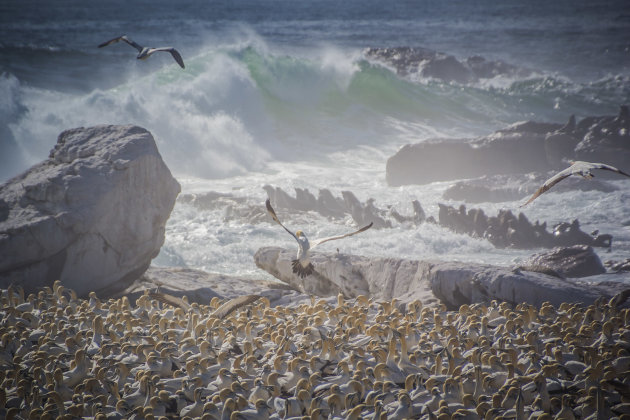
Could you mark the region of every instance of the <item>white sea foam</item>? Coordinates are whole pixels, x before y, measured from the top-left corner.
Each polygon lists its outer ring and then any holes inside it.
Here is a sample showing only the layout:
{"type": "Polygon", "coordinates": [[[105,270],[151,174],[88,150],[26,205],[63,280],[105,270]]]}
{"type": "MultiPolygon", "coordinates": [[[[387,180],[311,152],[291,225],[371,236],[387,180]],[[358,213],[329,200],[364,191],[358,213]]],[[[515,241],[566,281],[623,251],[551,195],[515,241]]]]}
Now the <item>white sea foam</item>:
{"type": "MultiPolygon", "coordinates": [[[[258,206],[262,212],[266,195],[262,188],[265,183],[277,186],[292,194],[295,187],[308,189],[316,195],[319,188],[329,188],[336,197],[344,190],[351,190],[362,202],[374,197],[376,206],[382,209],[392,206],[402,214],[412,214],[411,201],[415,199],[420,201],[427,215],[437,218],[439,202],[454,205],[460,204],[442,199],[442,192],[453,183],[447,182],[391,188],[385,184],[382,156],[364,147],[348,152],[339,152],[332,155],[335,159],[325,163],[304,162],[271,164],[265,172],[212,181],[190,178],[181,179],[185,193],[215,191],[246,198],[249,206],[258,206]]],[[[225,207],[213,210],[200,210],[188,204],[179,203],[176,207],[167,227],[167,237],[164,250],[156,262],[160,264],[181,264],[213,271],[250,277],[272,278],[255,267],[253,256],[258,248],[264,246],[279,246],[294,248],[296,243],[286,232],[270,221],[255,224],[246,220],[225,220],[225,207]]],[[[497,249],[486,240],[455,233],[434,224],[424,223],[417,227],[397,224],[387,229],[371,229],[360,235],[321,248],[319,252],[332,253],[339,249],[342,253],[415,259],[438,259],[512,266],[517,265],[534,253],[545,249],[525,250],[497,249]]],[[[630,253],[630,222],[627,211],[630,206],[630,184],[622,180],[610,182],[620,189],[613,193],[572,191],[563,193],[548,192],[525,209],[517,208],[521,201],[498,203],[483,203],[473,206],[482,208],[489,215],[495,214],[501,209],[509,209],[516,213],[521,209],[531,221],[547,221],[549,225],[578,218],[584,231],[599,229],[601,233],[611,233],[614,237],[612,250],[596,249],[602,260],[624,260],[630,253]]],[[[314,238],[339,234],[356,228],[350,217],[340,220],[330,220],[312,212],[302,213],[279,210],[278,213],[288,227],[295,230],[302,229],[309,237],[314,238]]]]}

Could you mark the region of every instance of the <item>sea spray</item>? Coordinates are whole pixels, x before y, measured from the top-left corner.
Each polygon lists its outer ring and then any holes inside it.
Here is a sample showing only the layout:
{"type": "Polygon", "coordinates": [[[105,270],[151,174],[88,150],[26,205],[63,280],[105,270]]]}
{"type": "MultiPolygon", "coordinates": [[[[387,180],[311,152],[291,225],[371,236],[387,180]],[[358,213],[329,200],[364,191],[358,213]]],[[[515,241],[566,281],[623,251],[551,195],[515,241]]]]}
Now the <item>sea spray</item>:
{"type": "MultiPolygon", "coordinates": [[[[1,146],[10,154],[11,140],[21,149],[22,170],[45,157],[59,132],[71,127],[101,124],[135,124],[149,129],[155,137],[165,160],[176,174],[218,178],[261,170],[272,160],[325,159],[328,154],[361,146],[401,145],[405,141],[418,141],[437,135],[467,137],[485,134],[513,122],[545,115],[545,120],[564,121],[573,113],[580,117],[616,111],[620,101],[630,96],[627,78],[615,77],[586,84],[578,84],[551,76],[513,81],[508,87],[499,88],[488,83],[457,84],[399,76],[386,66],[365,59],[360,50],[342,50],[326,47],[303,50],[298,54],[267,46],[258,38],[251,42],[211,46],[186,59],[187,67],[184,71],[167,59],[155,71],[146,71],[139,65],[122,75],[125,81],[108,88],[95,88],[88,92],[66,92],[20,84],[12,75],[3,76],[0,83],[9,94],[3,99],[4,107],[13,111],[6,114],[5,130],[10,134],[1,146]]],[[[12,174],[4,170],[4,179],[12,174]]]]}

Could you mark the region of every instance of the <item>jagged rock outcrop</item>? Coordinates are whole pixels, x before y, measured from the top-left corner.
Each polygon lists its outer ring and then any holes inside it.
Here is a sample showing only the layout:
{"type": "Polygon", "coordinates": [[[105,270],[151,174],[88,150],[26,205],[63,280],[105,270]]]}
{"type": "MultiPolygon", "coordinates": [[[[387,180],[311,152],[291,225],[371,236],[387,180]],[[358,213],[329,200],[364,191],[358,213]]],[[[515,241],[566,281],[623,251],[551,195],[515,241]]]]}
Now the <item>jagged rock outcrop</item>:
{"type": "Polygon", "coordinates": [[[630,272],[630,258],[626,258],[625,260],[621,261],[608,260],[604,262],[604,266],[609,270],[612,272],[630,272]]]}
{"type": "Polygon", "coordinates": [[[585,135],[581,137],[579,132],[575,135],[581,140],[575,148],[575,157],[579,160],[598,162],[603,162],[617,167],[627,172],[630,168],[630,112],[627,106],[621,106],[619,114],[615,117],[610,116],[597,118],[594,123],[590,125],[585,135]]]}
{"type": "MultiPolygon", "coordinates": [[[[627,172],[630,159],[630,112],[627,106],[622,106],[618,116],[596,117],[587,117],[576,123],[574,116],[564,125],[551,123],[525,122],[516,124],[487,136],[474,139],[431,139],[418,143],[405,145],[398,152],[388,159],[386,167],[386,178],[388,183],[393,186],[409,184],[423,184],[432,182],[506,174],[522,174],[532,172],[546,172],[565,168],[570,160],[579,160],[608,163],[627,172]]],[[[600,176],[613,179],[614,174],[605,173],[600,176]]]]}
{"type": "Polygon", "coordinates": [[[399,299],[404,302],[418,299],[426,304],[435,303],[436,297],[450,308],[458,308],[463,304],[496,300],[517,303],[525,302],[538,306],[547,300],[555,305],[565,302],[581,302],[589,304],[601,297],[610,298],[628,286],[616,281],[595,284],[572,279],[564,279],[539,272],[526,271],[475,263],[445,262],[437,260],[424,261],[339,254],[328,255],[313,253],[312,261],[315,267],[315,274],[302,279],[292,273],[291,262],[296,252],[276,247],[266,247],[258,250],[254,257],[257,266],[303,293],[325,296],[335,295],[340,292],[349,297],[364,295],[380,300],[399,299]]]}
{"type": "Polygon", "coordinates": [[[568,247],[556,247],[549,251],[535,254],[533,255],[522,264],[521,269],[528,270],[534,268],[544,268],[549,269],[563,277],[588,277],[605,273],[606,271],[599,257],[594,251],[592,247],[585,245],[575,245],[568,247]]]}
{"type": "Polygon", "coordinates": [[[373,222],[373,228],[391,228],[392,224],[390,217],[400,223],[408,222],[419,224],[425,221],[425,213],[417,199],[412,202],[413,210],[413,215],[409,216],[400,215],[393,207],[388,210],[379,209],[374,205],[375,200],[371,198],[362,203],[351,191],[342,191],[342,198],[336,198],[328,189],[320,189],[317,199],[308,189],[295,188],[296,194],[295,199],[279,187],[265,185],[264,188],[275,208],[303,211],[314,211],[326,217],[335,218],[344,217],[349,214],[359,227],[373,222]]]}
{"type": "Polygon", "coordinates": [[[9,181],[0,187],[0,287],[6,287],[11,283],[20,285],[27,291],[32,291],[60,279],[64,285],[83,295],[91,291],[106,294],[124,288],[147,269],[152,258],[157,255],[164,240],[164,228],[181,188],[161,158],[153,138],[147,130],[136,126],[102,126],[72,129],[62,132],[48,159],[9,181]]]}
{"type": "Polygon", "coordinates": [[[588,234],[580,229],[579,221],[577,219],[570,223],[564,222],[554,225],[553,232],[547,232],[547,222],[532,224],[522,212],[517,217],[509,210],[500,210],[496,216],[487,216],[483,210],[474,208],[467,210],[463,204],[458,208],[438,203],[439,208],[438,221],[440,225],[459,233],[465,233],[472,236],[488,239],[495,246],[501,248],[507,247],[525,249],[540,247],[569,247],[575,245],[585,245],[610,248],[612,244],[612,235],[598,233],[588,234]]]}
{"type": "MultiPolygon", "coordinates": [[[[351,216],[357,225],[363,226],[373,222],[373,228],[391,228],[394,221],[401,224],[416,225],[423,223],[427,217],[419,201],[415,200],[411,201],[412,211],[408,215],[399,213],[394,206],[377,207],[374,199],[370,198],[363,203],[350,191],[341,191],[341,197],[336,197],[327,189],[320,189],[317,197],[307,189],[295,188],[295,198],[281,188],[266,185],[263,187],[275,208],[288,210],[292,213],[301,212],[315,212],[329,219],[341,219],[351,216]]],[[[191,205],[201,210],[221,210],[223,214],[222,221],[240,220],[255,224],[270,220],[264,205],[259,201],[245,197],[241,197],[228,193],[210,192],[181,194],[178,198],[179,203],[191,205]]]]}
{"type": "Polygon", "coordinates": [[[422,77],[435,79],[445,82],[470,83],[483,79],[487,79],[502,75],[524,77],[532,73],[528,70],[520,68],[501,61],[488,60],[480,56],[473,56],[463,60],[459,60],[451,55],[420,47],[392,47],[388,48],[368,48],[364,50],[366,58],[387,64],[393,67],[398,75],[403,76],[418,74],[422,77]]]}
{"type": "Polygon", "coordinates": [[[560,165],[567,160],[573,160],[575,156],[575,148],[580,140],[576,132],[577,125],[576,124],[575,116],[572,115],[566,125],[559,129],[546,135],[545,142],[545,151],[547,159],[552,166],[560,165]]]}

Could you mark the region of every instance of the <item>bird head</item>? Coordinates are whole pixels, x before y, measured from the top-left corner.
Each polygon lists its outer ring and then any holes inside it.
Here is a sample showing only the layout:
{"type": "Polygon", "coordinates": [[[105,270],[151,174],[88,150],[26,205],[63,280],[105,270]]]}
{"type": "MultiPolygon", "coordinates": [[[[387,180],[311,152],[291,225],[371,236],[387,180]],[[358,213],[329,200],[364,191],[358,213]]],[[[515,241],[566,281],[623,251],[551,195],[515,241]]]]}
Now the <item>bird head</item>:
{"type": "Polygon", "coordinates": [[[299,238],[303,236],[304,236],[303,232],[300,230],[299,229],[296,233],[296,236],[299,238]]]}

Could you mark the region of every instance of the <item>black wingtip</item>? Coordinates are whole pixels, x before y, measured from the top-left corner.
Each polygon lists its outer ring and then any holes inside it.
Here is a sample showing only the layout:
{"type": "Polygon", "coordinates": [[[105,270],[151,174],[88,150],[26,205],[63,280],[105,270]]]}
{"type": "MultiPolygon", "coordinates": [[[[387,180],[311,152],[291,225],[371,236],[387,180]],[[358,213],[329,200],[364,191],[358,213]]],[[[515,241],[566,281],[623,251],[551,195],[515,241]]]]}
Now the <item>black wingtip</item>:
{"type": "Polygon", "coordinates": [[[117,42],[125,37],[125,35],[121,35],[121,36],[116,37],[108,40],[98,45],[98,48],[102,48],[111,44],[115,42],[117,42]]]}

